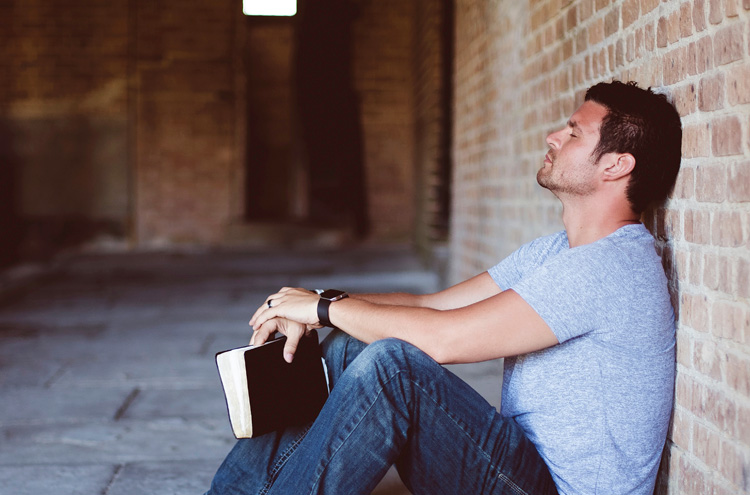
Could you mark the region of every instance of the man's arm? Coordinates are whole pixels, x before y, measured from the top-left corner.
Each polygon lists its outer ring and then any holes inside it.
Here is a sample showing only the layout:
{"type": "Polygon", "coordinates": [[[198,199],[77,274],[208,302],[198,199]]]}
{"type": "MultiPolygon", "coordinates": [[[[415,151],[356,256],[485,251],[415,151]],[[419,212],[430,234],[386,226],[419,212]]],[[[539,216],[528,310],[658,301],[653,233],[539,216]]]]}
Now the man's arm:
{"type": "Polygon", "coordinates": [[[402,293],[362,294],[350,294],[351,298],[365,301],[376,304],[396,306],[404,306],[445,310],[463,307],[480,301],[500,293],[500,289],[487,272],[485,272],[437,293],[421,295],[402,293]]]}
{"type": "Polygon", "coordinates": [[[449,310],[374,305],[361,301],[344,299],[331,305],[329,316],[333,324],[358,339],[368,343],[382,338],[395,337],[413,344],[441,363],[457,363],[476,362],[528,353],[555,345],[558,341],[554,334],[541,317],[515,291],[509,290],[468,306],[449,310]]]}
{"type": "MultiPolygon", "coordinates": [[[[443,310],[428,308],[379,304],[360,299],[350,298],[340,300],[330,304],[329,315],[332,324],[358,339],[368,343],[388,337],[399,338],[416,346],[441,363],[456,363],[475,362],[527,353],[555,345],[559,341],[541,317],[515,291],[507,290],[466,306],[443,310]]],[[[261,306],[250,322],[256,332],[256,340],[265,341],[272,319],[280,316],[296,321],[313,325],[318,324],[317,313],[318,296],[302,289],[282,289],[279,293],[272,295],[273,307],[261,306]]]]}

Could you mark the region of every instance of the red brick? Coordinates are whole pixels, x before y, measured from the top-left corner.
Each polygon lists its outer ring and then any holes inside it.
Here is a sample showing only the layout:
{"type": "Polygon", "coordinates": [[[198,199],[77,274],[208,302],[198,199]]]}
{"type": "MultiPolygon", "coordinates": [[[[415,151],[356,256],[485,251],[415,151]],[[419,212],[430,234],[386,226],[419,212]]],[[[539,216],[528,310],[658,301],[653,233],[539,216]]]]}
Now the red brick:
{"type": "Polygon", "coordinates": [[[666,47],[668,43],[667,28],[667,18],[663,17],[660,17],[657,23],[657,27],[656,38],[657,47],[662,48],[666,47]]]}
{"type": "Polygon", "coordinates": [[[659,5],[659,0],[641,0],[640,5],[641,10],[641,14],[644,15],[650,12],[654,9],[659,5]]]}
{"type": "Polygon", "coordinates": [[[620,10],[617,6],[605,15],[605,37],[609,37],[618,32],[619,28],[620,20],[620,10]]]}
{"type": "Polygon", "coordinates": [[[732,116],[718,119],[712,121],[712,149],[714,156],[725,156],[742,154],[742,133],[740,121],[737,117],[732,116]]]}
{"type": "Polygon", "coordinates": [[[699,166],[696,170],[696,196],[699,201],[717,203],[725,201],[727,192],[727,169],[725,165],[718,164],[710,166],[699,166]]]}
{"type": "Polygon", "coordinates": [[[731,105],[750,103],[750,65],[744,65],[737,67],[732,67],[727,73],[727,88],[728,100],[731,105]]]}
{"type": "Polygon", "coordinates": [[[732,291],[731,266],[727,257],[709,253],[704,255],[703,283],[707,288],[730,294],[732,291]]]}
{"type": "Polygon", "coordinates": [[[604,18],[598,18],[591,23],[589,27],[589,43],[591,46],[599,44],[604,38],[604,18]]]}
{"type": "Polygon", "coordinates": [[[743,220],[744,215],[736,211],[716,211],[714,215],[713,223],[712,244],[723,247],[739,247],[746,243],[747,239],[747,232],[744,231],[748,228],[743,220]]]}
{"type": "Polygon", "coordinates": [[[742,59],[744,49],[742,44],[743,38],[743,24],[736,24],[720,29],[714,36],[714,59],[717,66],[724,65],[742,59]]]}
{"type": "Polygon", "coordinates": [[[686,241],[697,244],[706,245],[710,244],[710,213],[706,211],[686,209],[684,213],[684,232],[686,241]]]}
{"type": "Polygon", "coordinates": [[[709,36],[705,36],[696,42],[690,44],[690,51],[695,55],[691,55],[695,60],[696,73],[700,74],[704,73],[713,67],[713,47],[711,38],[709,36]]]}
{"type": "Polygon", "coordinates": [[[632,62],[636,58],[635,43],[635,37],[632,32],[631,34],[627,36],[626,43],[626,57],[625,57],[628,62],[632,62]]]}
{"type": "Polygon", "coordinates": [[[697,467],[685,456],[681,456],[679,464],[678,486],[676,488],[676,493],[687,495],[698,495],[707,493],[706,490],[705,480],[706,476],[702,469],[697,467]]]}
{"type": "Polygon", "coordinates": [[[709,22],[713,24],[719,24],[723,19],[723,5],[724,0],[709,0],[709,22]]]}
{"type": "MultiPolygon", "coordinates": [[[[727,435],[734,435],[734,426],[737,420],[737,411],[734,401],[729,399],[726,392],[715,387],[711,387],[707,392],[706,411],[705,419],[707,420],[718,429],[720,433],[727,435]]],[[[718,466],[714,465],[712,467],[716,468],[718,466]]]]}
{"type": "Polygon", "coordinates": [[[578,3],[579,11],[579,22],[583,23],[585,21],[589,19],[593,13],[594,6],[593,4],[593,0],[582,0],[578,3]]]}
{"type": "Polygon", "coordinates": [[[688,199],[693,199],[694,195],[694,170],[691,168],[681,167],[675,186],[674,193],[673,192],[675,198],[688,199]]]}
{"type": "Polygon", "coordinates": [[[733,484],[739,487],[746,486],[748,466],[750,466],[750,461],[747,456],[747,449],[742,450],[731,441],[723,440],[721,448],[721,454],[720,473],[733,484]]]}
{"type": "MultiPolygon", "coordinates": [[[[746,298],[750,297],[750,261],[741,258],[736,261],[737,281],[738,286],[737,295],[740,297],[746,298]]],[[[745,337],[746,342],[750,338],[750,334],[748,334],[746,328],[745,337]]],[[[750,315],[750,311],[748,311],[748,315],[750,315]]]]}
{"type": "Polygon", "coordinates": [[[616,45],[615,53],[616,67],[622,67],[625,62],[624,47],[624,43],[622,39],[618,39],[616,45]]]}
{"type": "MultiPolygon", "coordinates": [[[[696,111],[696,93],[694,84],[688,84],[675,88],[672,92],[673,102],[681,117],[684,117],[696,111]]],[[[683,147],[685,143],[684,130],[683,131],[683,147]]]]}
{"type": "Polygon", "coordinates": [[[750,162],[747,161],[734,164],[730,169],[729,194],[729,199],[734,202],[746,202],[750,201],[750,162]]]}
{"type": "Polygon", "coordinates": [[[694,342],[693,367],[700,373],[714,380],[721,381],[721,368],[720,357],[713,342],[699,341],[694,342]]]}
{"type": "Polygon", "coordinates": [[[639,0],[624,0],[622,7],[622,29],[626,28],[638,19],[639,16],[640,2],[639,0]]]}
{"type": "Polygon", "coordinates": [[[680,11],[678,10],[671,13],[667,19],[667,35],[669,43],[673,43],[677,42],[680,38],[680,11]]]}
{"type": "Polygon", "coordinates": [[[576,36],[576,54],[584,53],[588,47],[588,32],[587,28],[581,28],[576,36]]]}
{"type": "Polygon", "coordinates": [[[739,14],[738,0],[725,0],[725,14],[727,18],[737,17],[739,14]]]}
{"type": "Polygon", "coordinates": [[[566,22],[567,30],[570,31],[577,26],[578,22],[577,17],[578,9],[577,5],[572,5],[568,11],[566,17],[566,22]]]}
{"type": "Polygon", "coordinates": [[[675,84],[683,80],[687,77],[688,59],[688,46],[681,46],[672,50],[665,55],[663,63],[663,75],[665,84],[670,85],[675,84]]]}
{"type": "Polygon", "coordinates": [[[692,21],[692,6],[688,3],[683,3],[680,8],[679,20],[680,26],[680,38],[686,38],[692,35],[693,22],[692,21]]]}
{"type": "Polygon", "coordinates": [[[693,437],[693,452],[697,458],[704,462],[708,466],[713,469],[718,469],[719,465],[721,439],[717,432],[710,429],[697,422],[694,424],[693,437]]]}
{"type": "Polygon", "coordinates": [[[704,77],[700,80],[698,100],[698,108],[702,111],[711,111],[723,108],[724,104],[724,74],[720,73],[713,76],[704,77]]]}
{"type": "Polygon", "coordinates": [[[712,315],[711,334],[717,337],[730,340],[739,344],[745,343],[745,336],[748,328],[750,315],[741,305],[728,301],[716,301],[712,308],[712,315]]]}
{"type": "Polygon", "coordinates": [[[652,52],[654,49],[656,41],[656,37],[655,33],[654,24],[650,22],[644,26],[644,44],[646,52],[652,52]]]}
{"type": "Polygon", "coordinates": [[[680,300],[680,322],[699,332],[709,332],[709,304],[705,295],[691,294],[687,294],[683,293],[680,300]]]}
{"type": "Polygon", "coordinates": [[[692,435],[693,423],[688,414],[680,410],[675,410],[673,421],[671,425],[669,438],[678,446],[684,450],[688,450],[690,445],[690,440],[692,435]]]}
{"type": "MultiPolygon", "coordinates": [[[[692,392],[693,394],[692,379],[683,373],[678,373],[676,377],[675,390],[675,405],[684,409],[690,411],[692,407],[693,401],[692,392]]],[[[686,444],[685,447],[689,447],[686,444]]]]}
{"type": "Polygon", "coordinates": [[[738,424],[737,431],[737,439],[745,445],[750,445],[750,407],[746,407],[740,406],[738,409],[737,420],[738,424]]]}
{"type": "Polygon", "coordinates": [[[696,250],[690,254],[689,259],[690,264],[689,277],[689,281],[691,285],[698,286],[702,286],[703,264],[703,255],[696,250]]]}
{"type": "Polygon", "coordinates": [[[744,356],[730,351],[727,355],[726,371],[727,375],[727,383],[729,387],[748,398],[750,398],[750,373],[747,372],[750,370],[750,360],[746,355],[744,356]]]}
{"type": "Polygon", "coordinates": [[[692,16],[696,32],[700,32],[706,29],[705,6],[705,0],[695,0],[693,7],[693,12],[692,16]]]}

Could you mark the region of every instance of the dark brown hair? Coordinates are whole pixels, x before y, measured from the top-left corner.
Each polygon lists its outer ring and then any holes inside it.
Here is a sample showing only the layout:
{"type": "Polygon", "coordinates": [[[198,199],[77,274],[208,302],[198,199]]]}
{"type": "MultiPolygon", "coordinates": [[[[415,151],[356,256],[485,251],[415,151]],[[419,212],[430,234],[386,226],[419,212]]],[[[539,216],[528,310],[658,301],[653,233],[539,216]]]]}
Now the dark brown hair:
{"type": "Polygon", "coordinates": [[[585,100],[599,103],[607,108],[607,114],[601,123],[599,143],[593,153],[597,161],[606,153],[630,153],[635,159],[635,167],[631,175],[627,190],[627,197],[634,211],[639,214],[652,204],[665,201],[674,186],[680,168],[682,129],[678,112],[665,95],[655,93],[650,89],[639,88],[635,82],[625,83],[614,81],[593,86],[586,93],[585,100]]]}

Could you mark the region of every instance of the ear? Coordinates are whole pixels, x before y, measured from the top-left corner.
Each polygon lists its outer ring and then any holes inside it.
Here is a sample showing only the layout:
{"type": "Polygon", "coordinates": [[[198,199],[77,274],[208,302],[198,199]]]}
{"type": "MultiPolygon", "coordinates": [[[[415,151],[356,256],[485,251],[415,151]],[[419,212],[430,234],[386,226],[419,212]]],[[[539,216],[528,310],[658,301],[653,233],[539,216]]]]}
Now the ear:
{"type": "Polygon", "coordinates": [[[624,153],[622,154],[613,154],[609,162],[603,172],[603,179],[607,181],[616,181],[631,174],[635,165],[635,159],[631,153],[624,153]]]}

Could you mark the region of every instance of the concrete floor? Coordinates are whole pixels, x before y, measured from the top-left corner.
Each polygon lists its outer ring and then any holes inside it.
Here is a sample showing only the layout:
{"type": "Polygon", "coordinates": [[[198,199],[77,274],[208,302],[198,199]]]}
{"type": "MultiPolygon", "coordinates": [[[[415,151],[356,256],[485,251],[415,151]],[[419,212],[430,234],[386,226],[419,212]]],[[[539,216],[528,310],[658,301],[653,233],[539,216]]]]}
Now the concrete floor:
{"type": "MultiPolygon", "coordinates": [[[[233,443],[213,358],[217,351],[245,344],[249,337],[248,318],[266,295],[282,286],[333,287],[356,291],[401,291],[424,292],[438,290],[438,277],[424,268],[409,249],[368,247],[330,252],[228,252],[71,255],[42,270],[15,269],[0,278],[0,495],[73,495],[203,494],[215,471],[233,443]]],[[[498,361],[452,368],[495,404],[499,404],[501,365],[498,361]]],[[[373,493],[380,495],[408,494],[392,471],[373,493]]]]}

